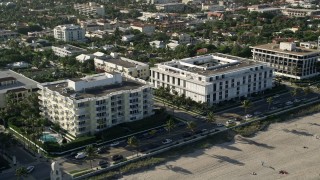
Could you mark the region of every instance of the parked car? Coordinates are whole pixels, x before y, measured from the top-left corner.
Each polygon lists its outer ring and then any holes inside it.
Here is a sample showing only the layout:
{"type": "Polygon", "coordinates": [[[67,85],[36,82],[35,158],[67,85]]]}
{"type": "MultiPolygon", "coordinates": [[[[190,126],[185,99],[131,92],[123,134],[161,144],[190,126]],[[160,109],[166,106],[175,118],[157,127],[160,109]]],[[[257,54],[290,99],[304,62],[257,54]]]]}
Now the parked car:
{"type": "Polygon", "coordinates": [[[170,139],[166,139],[162,141],[162,144],[168,144],[172,142],[172,140],[170,139]]]}
{"type": "Polygon", "coordinates": [[[216,126],[219,127],[223,127],[224,125],[220,123],[217,123],[216,126]]]}
{"type": "Polygon", "coordinates": [[[27,173],[31,173],[34,169],[36,167],[32,166],[29,166],[25,169],[27,169],[27,173]]]}
{"type": "Polygon", "coordinates": [[[123,156],[121,155],[115,154],[117,155],[113,155],[112,158],[113,161],[118,161],[123,159],[123,156]]]}
{"type": "Polygon", "coordinates": [[[100,154],[105,153],[107,151],[106,147],[100,147],[97,149],[97,153],[100,154]]]}
{"type": "Polygon", "coordinates": [[[185,132],[182,136],[184,137],[182,138],[187,138],[192,136],[192,133],[188,132],[186,134],[185,132]]]}
{"type": "Polygon", "coordinates": [[[232,120],[228,120],[226,123],[227,126],[236,125],[236,122],[232,120]]]}
{"type": "Polygon", "coordinates": [[[273,106],[269,109],[272,110],[276,110],[278,108],[274,106],[273,106]]]}
{"type": "Polygon", "coordinates": [[[98,163],[99,166],[102,167],[107,167],[108,165],[108,161],[104,160],[100,160],[98,163]]]}
{"type": "Polygon", "coordinates": [[[272,97],[276,98],[281,97],[279,96],[281,95],[277,94],[272,97]]]}
{"type": "Polygon", "coordinates": [[[240,117],[235,117],[234,120],[237,121],[241,121],[244,120],[240,117]]]}
{"type": "Polygon", "coordinates": [[[112,147],[118,146],[120,143],[119,141],[116,141],[112,143],[109,145],[112,147]]]}
{"type": "Polygon", "coordinates": [[[249,119],[253,117],[251,114],[248,114],[243,117],[247,120],[248,119],[249,119]]]}
{"type": "Polygon", "coordinates": [[[291,101],[287,101],[285,104],[288,106],[292,105],[294,103],[291,101]]]}
{"type": "Polygon", "coordinates": [[[298,103],[302,100],[297,99],[294,99],[294,103],[298,103]]]}
{"type": "Polygon", "coordinates": [[[77,159],[82,159],[86,157],[86,154],[84,152],[81,152],[77,153],[78,154],[74,157],[77,159]]]}

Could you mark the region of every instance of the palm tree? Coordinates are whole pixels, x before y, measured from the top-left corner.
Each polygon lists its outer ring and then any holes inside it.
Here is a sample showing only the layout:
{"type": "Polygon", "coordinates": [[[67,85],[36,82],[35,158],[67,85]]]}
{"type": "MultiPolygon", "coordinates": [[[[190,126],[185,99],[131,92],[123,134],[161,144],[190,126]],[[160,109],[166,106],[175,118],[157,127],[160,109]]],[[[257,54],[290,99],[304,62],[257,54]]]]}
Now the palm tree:
{"type": "Polygon", "coordinates": [[[293,97],[297,96],[298,92],[296,88],[294,88],[294,89],[290,91],[291,96],[293,97]]]}
{"type": "Polygon", "coordinates": [[[307,88],[303,88],[304,94],[307,95],[312,92],[311,88],[309,87],[305,87],[307,88]]]}
{"type": "Polygon", "coordinates": [[[266,100],[268,104],[268,109],[270,109],[271,104],[273,101],[273,97],[268,97],[270,98],[266,98],[268,99],[266,100]]]}
{"type": "Polygon", "coordinates": [[[216,122],[216,118],[212,112],[210,112],[207,116],[207,120],[206,118],[207,122],[211,123],[215,123],[216,122]]]}
{"type": "Polygon", "coordinates": [[[16,173],[15,174],[18,178],[19,179],[23,178],[21,177],[26,177],[28,174],[27,169],[24,167],[20,167],[16,169],[16,173]]]}
{"type": "Polygon", "coordinates": [[[193,133],[194,133],[197,125],[196,124],[194,121],[188,121],[187,124],[187,129],[188,129],[193,133]]]}
{"type": "Polygon", "coordinates": [[[249,100],[244,100],[242,103],[242,107],[244,108],[245,112],[246,115],[247,111],[251,106],[251,101],[249,100]]]}
{"type": "Polygon", "coordinates": [[[92,159],[96,157],[97,156],[96,149],[92,146],[94,145],[88,145],[85,150],[85,152],[88,158],[89,158],[91,169],[93,168],[92,165],[92,159]]]}
{"type": "Polygon", "coordinates": [[[171,118],[166,122],[165,127],[166,125],[166,129],[169,133],[170,135],[171,131],[175,128],[175,123],[173,118],[171,118]]]}
{"type": "Polygon", "coordinates": [[[134,136],[132,136],[128,138],[127,142],[129,146],[137,148],[136,149],[137,155],[138,157],[138,149],[139,143],[138,139],[134,136]]]}

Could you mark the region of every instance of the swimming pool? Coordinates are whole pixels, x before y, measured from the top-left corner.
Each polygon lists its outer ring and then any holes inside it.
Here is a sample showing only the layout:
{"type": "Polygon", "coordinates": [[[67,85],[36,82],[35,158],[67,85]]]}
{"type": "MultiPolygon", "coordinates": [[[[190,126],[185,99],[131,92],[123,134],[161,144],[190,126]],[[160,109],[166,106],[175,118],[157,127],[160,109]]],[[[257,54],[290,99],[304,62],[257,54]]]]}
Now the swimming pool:
{"type": "Polygon", "coordinates": [[[53,135],[49,134],[45,134],[41,136],[40,139],[41,141],[46,142],[57,142],[56,136],[55,138],[53,135]]]}

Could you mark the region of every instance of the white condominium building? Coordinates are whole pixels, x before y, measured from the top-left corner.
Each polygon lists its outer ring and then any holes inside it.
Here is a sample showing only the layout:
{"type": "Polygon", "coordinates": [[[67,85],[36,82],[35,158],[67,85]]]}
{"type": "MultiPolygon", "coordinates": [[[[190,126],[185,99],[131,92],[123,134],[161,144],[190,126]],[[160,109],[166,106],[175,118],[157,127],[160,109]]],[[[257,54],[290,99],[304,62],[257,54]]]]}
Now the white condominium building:
{"type": "Polygon", "coordinates": [[[102,56],[101,57],[97,57],[94,59],[95,69],[110,72],[114,71],[123,73],[127,75],[131,76],[135,78],[145,79],[146,80],[150,75],[149,65],[123,57],[118,57],[118,55],[115,54],[102,56]]]}
{"type": "Polygon", "coordinates": [[[39,89],[39,101],[41,113],[44,116],[54,123],[58,123],[61,127],[74,137],[90,134],[94,134],[100,131],[121,123],[139,120],[149,116],[153,114],[152,88],[145,81],[128,77],[122,77],[120,73],[101,73],[78,79],[72,79],[46,83],[38,85],[39,89]]]}
{"type": "Polygon", "coordinates": [[[101,16],[105,16],[105,7],[103,5],[99,5],[93,2],[88,2],[90,3],[82,4],[74,4],[74,9],[80,13],[81,14],[83,14],[87,16],[94,16],[98,15],[101,16]]]}
{"type": "Polygon", "coordinates": [[[170,87],[173,92],[173,90],[188,97],[197,102],[205,102],[209,104],[212,104],[241,97],[245,97],[250,94],[260,92],[272,88],[273,70],[263,63],[254,62],[243,58],[217,53],[211,54],[177,60],[156,64],[154,68],[151,68],[151,73],[150,80],[156,89],[161,86],[166,87],[170,87]]]}
{"type": "Polygon", "coordinates": [[[55,27],[54,30],[54,38],[63,41],[83,41],[85,37],[85,30],[79,26],[72,24],[67,24],[65,25],[60,25],[55,27]]]}
{"type": "Polygon", "coordinates": [[[295,43],[286,42],[282,42],[279,44],[275,44],[273,43],[255,46],[251,47],[253,55],[254,60],[263,62],[268,63],[269,66],[275,69],[275,74],[292,78],[299,79],[303,79],[308,78],[314,76],[318,74],[316,68],[316,63],[320,53],[320,51],[298,47],[297,48],[295,43]]]}
{"type": "Polygon", "coordinates": [[[73,56],[78,55],[84,53],[88,52],[87,51],[86,49],[81,48],[67,44],[63,45],[57,46],[52,46],[53,53],[58,56],[61,57],[73,56]]]}

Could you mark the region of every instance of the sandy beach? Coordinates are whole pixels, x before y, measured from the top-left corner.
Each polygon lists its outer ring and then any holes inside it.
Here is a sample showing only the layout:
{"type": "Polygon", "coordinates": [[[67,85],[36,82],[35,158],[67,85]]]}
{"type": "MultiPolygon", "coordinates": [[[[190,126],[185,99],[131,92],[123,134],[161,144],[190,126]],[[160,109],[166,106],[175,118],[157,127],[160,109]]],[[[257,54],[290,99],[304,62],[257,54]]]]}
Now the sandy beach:
{"type": "Polygon", "coordinates": [[[178,180],[199,179],[203,180],[222,179],[230,180],[237,179],[243,180],[256,179],[265,179],[316,180],[320,180],[320,113],[309,116],[295,119],[281,123],[272,124],[266,131],[260,132],[255,136],[251,138],[245,138],[240,136],[236,136],[235,141],[216,145],[208,149],[198,150],[192,153],[183,155],[174,161],[170,161],[151,170],[130,175],[121,178],[127,180],[152,180],[163,179],[178,180]],[[280,170],[288,171],[288,174],[279,174],[280,170]],[[253,171],[257,175],[251,175],[253,171]]]}

